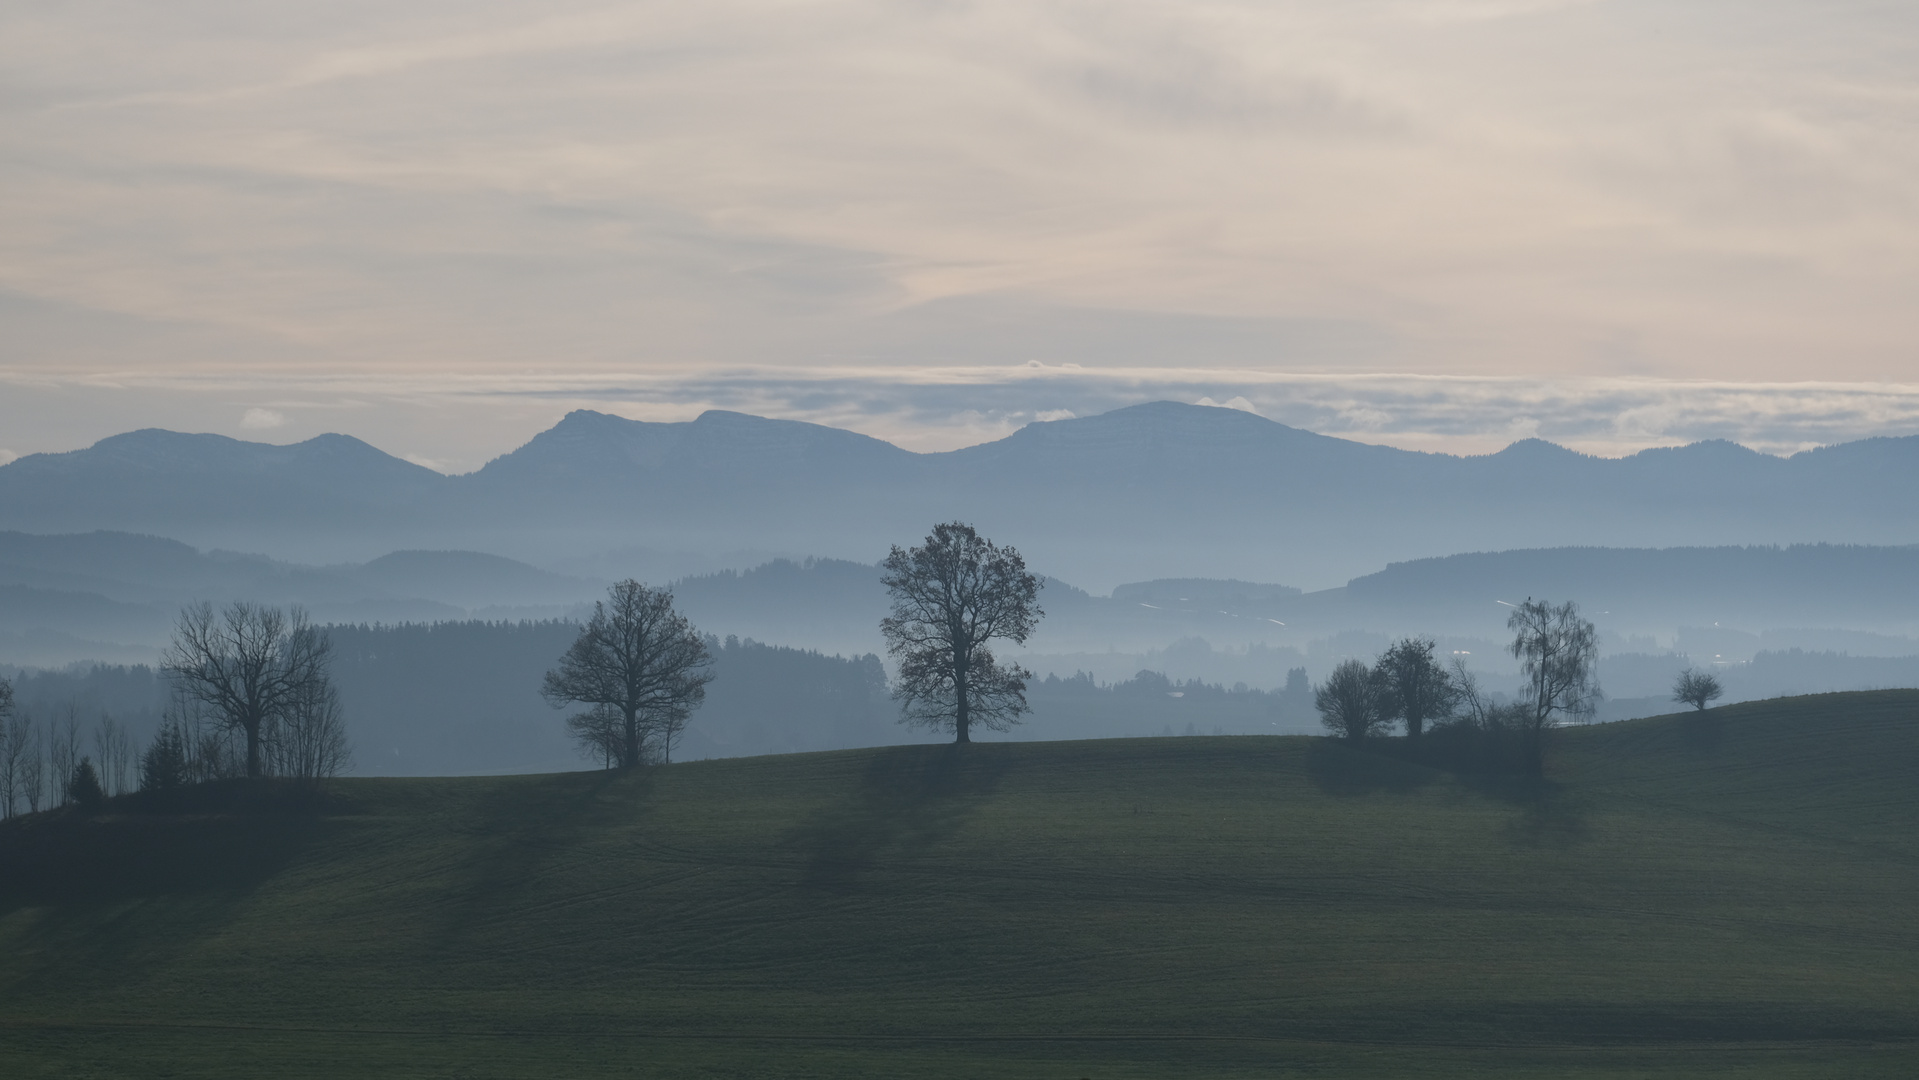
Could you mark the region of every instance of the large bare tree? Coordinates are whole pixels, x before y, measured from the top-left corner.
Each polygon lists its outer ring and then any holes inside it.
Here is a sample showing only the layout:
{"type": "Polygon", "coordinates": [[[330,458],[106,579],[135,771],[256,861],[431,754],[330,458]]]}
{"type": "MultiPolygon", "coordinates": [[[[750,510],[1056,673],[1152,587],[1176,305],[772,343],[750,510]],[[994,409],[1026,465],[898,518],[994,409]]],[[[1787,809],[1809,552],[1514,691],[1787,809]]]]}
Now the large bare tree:
{"type": "Polygon", "coordinates": [[[244,733],[246,743],[245,770],[248,778],[261,776],[267,765],[268,741],[277,725],[290,720],[316,696],[330,693],[328,675],[329,643],[325,634],[310,624],[303,610],[295,606],[289,610],[238,601],[217,612],[209,602],[184,608],[161,666],[185,696],[204,706],[211,718],[226,728],[244,733]]]}
{"type": "Polygon", "coordinates": [[[673,744],[690,714],[704,700],[705,686],[711,679],[709,650],[686,618],[673,609],[670,590],[652,589],[631,579],[612,585],[607,601],[596,602],[593,616],[560,661],[560,667],[547,672],[541,692],[555,709],[581,703],[594,708],[567,721],[584,753],[629,769],[651,759],[668,762],[673,744]]]}
{"type": "Polygon", "coordinates": [[[999,547],[967,525],[956,522],[937,525],[922,546],[907,550],[895,546],[883,564],[883,580],[892,595],[892,613],[880,626],[900,670],[894,696],[903,702],[903,721],[952,731],[958,744],[969,742],[973,724],[1006,731],[1028,709],[1023,692],[1031,673],[1017,665],[1001,665],[988,646],[996,638],[1024,644],[1043,614],[1036,601],[1040,584],[1014,549],[999,547]]]}
{"type": "Polygon", "coordinates": [[[1530,599],[1512,611],[1507,626],[1516,633],[1510,651],[1520,662],[1524,677],[1521,722],[1528,768],[1536,775],[1544,774],[1544,731],[1565,721],[1591,718],[1601,694],[1595,676],[1598,642],[1595,625],[1579,616],[1577,605],[1571,601],[1557,605],[1530,599]]]}

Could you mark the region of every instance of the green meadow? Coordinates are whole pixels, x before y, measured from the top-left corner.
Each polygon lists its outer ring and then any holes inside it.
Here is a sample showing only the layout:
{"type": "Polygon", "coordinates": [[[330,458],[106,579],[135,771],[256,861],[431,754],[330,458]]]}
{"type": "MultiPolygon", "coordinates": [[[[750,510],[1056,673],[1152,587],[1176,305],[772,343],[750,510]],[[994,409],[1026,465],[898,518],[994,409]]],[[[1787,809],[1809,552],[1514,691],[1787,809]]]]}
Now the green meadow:
{"type": "Polygon", "coordinates": [[[1149,1077],[1546,1076],[1908,1077],[1919,1074],[1919,691],[1885,691],[1784,699],[1555,733],[1545,784],[1451,774],[1393,756],[1302,737],[1201,737],[909,747],[685,763],[627,774],[584,772],[530,777],[335,781],[314,797],[241,787],[197,790],[170,805],[40,815],[0,825],[0,1077],[1149,1077]]]}

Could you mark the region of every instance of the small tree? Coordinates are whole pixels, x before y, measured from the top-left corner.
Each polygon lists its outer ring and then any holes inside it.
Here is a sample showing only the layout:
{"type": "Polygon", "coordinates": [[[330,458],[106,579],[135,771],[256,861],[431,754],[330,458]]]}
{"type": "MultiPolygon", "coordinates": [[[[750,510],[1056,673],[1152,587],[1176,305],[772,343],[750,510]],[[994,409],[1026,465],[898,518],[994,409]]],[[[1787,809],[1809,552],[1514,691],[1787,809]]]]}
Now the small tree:
{"type": "Polygon", "coordinates": [[[140,788],[144,791],[161,791],[183,786],[188,780],[188,756],[184,737],[178,723],[168,718],[162,725],[141,757],[140,788]]]}
{"type": "Polygon", "coordinates": [[[172,643],[162,659],[163,669],[184,693],[206,707],[219,724],[245,734],[245,774],[250,778],[261,776],[269,765],[266,742],[276,724],[289,718],[302,702],[328,688],[329,643],[323,632],[310,625],[303,610],[296,607],[285,613],[277,608],[236,601],[217,615],[210,603],[197,604],[182,610],[172,643]]]}
{"type": "Polygon", "coordinates": [[[1349,659],[1336,666],[1328,679],[1315,690],[1315,704],[1328,731],[1337,737],[1356,742],[1377,734],[1390,721],[1381,714],[1381,682],[1362,660],[1349,659]]]}
{"type": "Polygon", "coordinates": [[[1597,657],[1597,633],[1592,623],[1579,617],[1576,603],[1553,604],[1529,599],[1510,614],[1507,626],[1516,633],[1510,651],[1520,661],[1526,688],[1521,728],[1529,770],[1535,775],[1543,775],[1545,731],[1568,719],[1587,719],[1594,713],[1601,692],[1593,676],[1597,657]]]}
{"type": "Polygon", "coordinates": [[[65,786],[66,802],[77,805],[84,811],[93,811],[104,803],[106,795],[90,758],[83,754],[65,786]]]}
{"type": "Polygon", "coordinates": [[[1673,689],[1674,701],[1693,705],[1698,711],[1704,711],[1711,702],[1722,696],[1723,689],[1718,679],[1711,673],[1697,671],[1689,667],[1678,676],[1673,689]]]}
{"type": "Polygon", "coordinates": [[[899,670],[894,696],[902,703],[902,722],[953,731],[956,743],[968,743],[975,724],[994,730],[1008,730],[1028,708],[1023,691],[1032,674],[1017,664],[1002,666],[989,646],[997,638],[1023,645],[1044,613],[1036,603],[1040,584],[1014,548],[1001,548],[963,523],[937,524],[923,546],[906,549],[894,546],[883,564],[883,582],[891,594],[892,612],[880,625],[899,670]]]}
{"type": "Polygon", "coordinates": [[[1429,638],[1403,638],[1389,647],[1379,658],[1374,671],[1380,684],[1381,708],[1385,719],[1403,719],[1408,738],[1420,738],[1426,722],[1448,716],[1458,698],[1459,691],[1446,670],[1435,659],[1436,642],[1429,638]]]}
{"type": "Polygon", "coordinates": [[[611,757],[622,768],[633,768],[648,760],[669,761],[672,746],[690,713],[704,700],[705,686],[711,679],[710,655],[703,640],[685,617],[673,610],[670,590],[655,590],[630,579],[611,586],[608,601],[596,602],[594,614],[554,670],[547,671],[541,693],[555,709],[576,703],[595,707],[585,714],[569,718],[567,722],[585,755],[595,758],[611,757]]]}

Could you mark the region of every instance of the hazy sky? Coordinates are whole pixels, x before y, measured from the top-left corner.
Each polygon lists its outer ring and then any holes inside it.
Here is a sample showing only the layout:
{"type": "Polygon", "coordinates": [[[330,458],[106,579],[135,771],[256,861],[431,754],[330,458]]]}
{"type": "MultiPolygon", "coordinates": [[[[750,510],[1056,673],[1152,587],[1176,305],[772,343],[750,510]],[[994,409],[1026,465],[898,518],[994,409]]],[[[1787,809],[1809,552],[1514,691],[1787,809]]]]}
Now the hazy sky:
{"type": "Polygon", "coordinates": [[[1482,452],[1531,433],[1604,454],[1721,435],[1775,451],[1919,426],[1919,4],[1833,0],[1391,0],[1111,3],[818,0],[686,3],[13,0],[0,11],[0,456],[74,448],[128,427],[164,426],[285,442],[336,429],[443,469],[470,470],[578,407],[678,420],[715,406],[850,426],[922,450],[992,438],[1038,416],[1082,415],[1153,397],[1231,403],[1315,430],[1410,447],[1482,452]]]}

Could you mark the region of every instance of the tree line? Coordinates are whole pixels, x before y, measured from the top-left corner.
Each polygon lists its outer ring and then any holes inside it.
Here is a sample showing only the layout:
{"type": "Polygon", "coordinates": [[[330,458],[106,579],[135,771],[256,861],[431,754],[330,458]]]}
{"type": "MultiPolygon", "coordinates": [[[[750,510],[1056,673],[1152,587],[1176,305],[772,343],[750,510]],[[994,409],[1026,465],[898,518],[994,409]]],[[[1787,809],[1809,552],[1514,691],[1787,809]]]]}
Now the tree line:
{"type": "MultiPolygon", "coordinates": [[[[277,777],[316,780],[338,774],[350,761],[340,700],[330,676],[331,640],[301,611],[236,601],[217,611],[206,602],[183,609],[160,668],[172,691],[159,730],[137,756],[124,729],[105,712],[85,735],[73,707],[43,723],[15,708],[12,684],[0,679],[0,812],[97,801],[139,788],[157,790],[220,779],[277,777]]],[[[890,686],[902,722],[950,732],[956,743],[969,743],[976,728],[1005,731],[1030,710],[1025,691],[1033,673],[994,654],[995,641],[1024,644],[1045,614],[1037,602],[1041,584],[1015,549],[998,545],[959,521],[937,524],[921,546],[893,548],[882,566],[892,610],[879,626],[898,671],[890,686]]],[[[1595,678],[1598,634],[1574,604],[1527,600],[1508,619],[1524,681],[1521,695],[1509,702],[1485,692],[1460,660],[1440,664],[1432,638],[1410,636],[1392,644],[1372,662],[1345,660],[1310,695],[1328,732],[1353,743],[1377,737],[1399,723],[1412,743],[1434,734],[1516,747],[1522,767],[1535,775],[1543,773],[1545,732],[1569,720],[1589,718],[1601,694],[1595,678]]],[[[628,580],[615,583],[541,682],[540,693],[554,709],[582,706],[563,721],[581,753],[609,769],[668,762],[706,693],[719,640],[703,636],[673,606],[671,592],[628,580]]],[[[1721,692],[1715,677],[1687,670],[1674,688],[1676,698],[1703,708],[1721,692]]],[[[1304,694],[1305,672],[1289,671],[1287,694],[1304,694]]]]}
{"type": "Polygon", "coordinates": [[[139,791],[158,791],[221,779],[274,777],[313,781],[336,775],[351,762],[339,700],[328,673],[328,637],[300,611],[236,601],[219,610],[206,602],[183,608],[160,668],[171,692],[158,731],[136,754],[128,730],[104,710],[92,725],[83,724],[71,703],[42,721],[17,705],[12,682],[0,679],[0,814],[7,816],[76,804],[90,809],[109,798],[139,791]]]}
{"type": "Polygon", "coordinates": [[[1521,662],[1521,694],[1507,702],[1487,693],[1459,657],[1444,666],[1435,658],[1436,643],[1429,637],[1407,637],[1392,644],[1371,664],[1353,658],[1341,663],[1315,691],[1315,704],[1329,733],[1355,743],[1381,735],[1396,723],[1402,723],[1408,740],[1420,741],[1431,724],[1450,742],[1474,740],[1495,754],[1502,749],[1514,750],[1518,766],[1532,775],[1543,775],[1545,732],[1563,722],[1590,719],[1602,694],[1594,675],[1598,654],[1598,632],[1572,602],[1556,604],[1530,598],[1512,610],[1507,627],[1515,634],[1508,651],[1521,662]]]}

